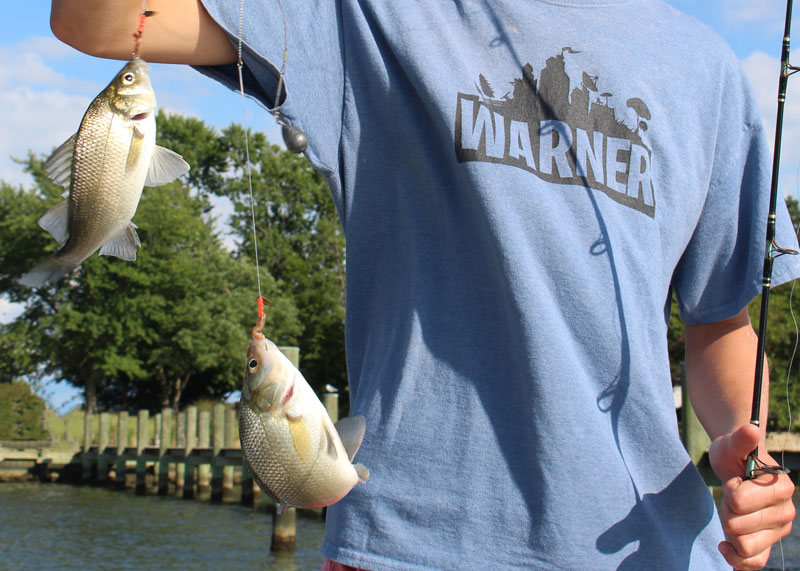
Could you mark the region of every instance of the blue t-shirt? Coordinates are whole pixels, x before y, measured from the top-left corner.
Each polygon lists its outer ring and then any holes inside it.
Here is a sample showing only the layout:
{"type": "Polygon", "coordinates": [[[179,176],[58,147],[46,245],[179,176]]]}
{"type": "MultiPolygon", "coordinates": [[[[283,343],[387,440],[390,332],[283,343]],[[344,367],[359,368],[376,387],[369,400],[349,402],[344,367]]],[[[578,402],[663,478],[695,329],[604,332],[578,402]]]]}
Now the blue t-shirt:
{"type": "MultiPolygon", "coordinates": [[[[727,569],[716,547],[723,537],[712,499],[678,439],[666,340],[669,292],[676,291],[683,320],[692,324],[722,320],[737,314],[759,292],[771,161],[758,108],[736,57],[713,32],[657,0],[579,0],[415,2],[296,0],[284,3],[288,25],[287,94],[280,109],[283,119],[304,129],[311,142],[306,154],[329,182],[347,238],[347,355],[353,413],[366,416],[367,434],[356,460],[371,469],[371,479],[329,510],[323,555],[341,562],[370,569],[727,569]]],[[[277,4],[269,0],[247,0],[243,10],[247,92],[272,107],[285,35],[277,4]]],[[[240,2],[204,0],[209,13],[235,38],[238,34],[240,2]]],[[[774,284],[799,275],[797,260],[785,255],[775,263],[774,284]]],[[[796,248],[787,212],[781,207],[778,220],[779,243],[796,248]]],[[[201,69],[234,89],[239,87],[234,66],[201,69]]]]}

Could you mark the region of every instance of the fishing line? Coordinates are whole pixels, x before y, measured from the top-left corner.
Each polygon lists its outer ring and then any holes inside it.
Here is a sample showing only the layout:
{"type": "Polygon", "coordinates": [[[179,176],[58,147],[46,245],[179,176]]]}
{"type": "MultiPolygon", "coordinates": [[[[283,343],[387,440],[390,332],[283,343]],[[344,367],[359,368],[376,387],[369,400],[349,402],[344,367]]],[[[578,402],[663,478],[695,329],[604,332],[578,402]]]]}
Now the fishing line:
{"type": "MultiPolygon", "coordinates": [[[[284,35],[284,46],[282,66],[279,72],[277,91],[273,106],[273,116],[275,120],[282,128],[282,136],[288,150],[295,153],[302,153],[306,148],[308,144],[308,140],[306,134],[298,128],[282,121],[279,114],[281,105],[280,100],[281,93],[284,89],[284,76],[288,59],[288,25],[285,11],[281,0],[276,0],[280,10],[282,20],[284,35]]],[[[242,8],[243,10],[244,0],[242,0],[242,8]]]]}
{"type": "MultiPolygon", "coordinates": [[[[787,431],[785,435],[781,449],[781,465],[785,467],[785,453],[789,435],[792,429],[792,408],[789,391],[791,374],[800,344],[800,331],[794,308],[794,294],[797,281],[793,279],[789,297],[789,310],[793,322],[795,333],[795,340],[792,352],[787,368],[785,379],[785,398],[788,418],[787,425],[787,431]]],[[[785,557],[782,539],[779,539],[779,545],[781,557],[781,567],[785,570],[785,557]]],[[[800,189],[800,163],[798,163],[796,175],[796,195],[800,189]]],[[[800,219],[794,229],[796,237],[800,232],[800,219]]],[[[784,503],[781,513],[781,520],[783,516],[784,503]]]]}
{"type": "Polygon", "coordinates": [[[247,176],[250,202],[251,224],[255,257],[255,261],[258,293],[258,306],[259,318],[263,317],[264,313],[264,307],[261,284],[255,215],[254,198],[251,169],[249,147],[249,140],[246,116],[245,98],[243,78],[243,59],[242,55],[243,33],[244,0],[241,1],[240,11],[238,41],[238,58],[237,65],[239,85],[242,105],[242,116],[245,144],[246,157],[245,170],[247,176]]]}
{"type": "MultiPolygon", "coordinates": [[[[237,68],[240,94],[242,103],[242,119],[244,130],[246,158],[245,170],[247,175],[250,203],[251,225],[252,229],[258,287],[258,306],[260,318],[264,316],[264,303],[270,303],[262,296],[255,216],[254,198],[250,160],[248,128],[247,128],[244,84],[243,75],[243,25],[245,0],[240,3],[239,23],[237,43],[237,68]]],[[[281,68],[278,73],[278,79],[276,93],[273,103],[272,115],[276,122],[282,129],[282,136],[288,150],[295,153],[302,153],[309,143],[306,134],[298,128],[283,121],[280,117],[281,106],[280,101],[284,90],[284,76],[288,59],[288,26],[285,10],[281,0],[276,0],[281,14],[284,36],[284,45],[281,68]]]]}

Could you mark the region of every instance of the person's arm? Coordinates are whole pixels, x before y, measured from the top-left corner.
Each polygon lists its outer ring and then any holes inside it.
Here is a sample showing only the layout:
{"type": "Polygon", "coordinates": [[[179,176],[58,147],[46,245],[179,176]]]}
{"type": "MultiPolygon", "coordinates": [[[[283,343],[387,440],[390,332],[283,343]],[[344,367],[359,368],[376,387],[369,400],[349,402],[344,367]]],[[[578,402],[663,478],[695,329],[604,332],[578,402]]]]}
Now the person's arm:
{"type": "MultiPolygon", "coordinates": [[[[685,329],[686,349],[686,371],[689,394],[695,411],[712,440],[709,456],[714,471],[723,483],[723,498],[720,510],[720,516],[727,541],[720,544],[719,549],[728,562],[739,570],[760,569],[766,564],[772,545],[790,532],[795,510],[791,500],[794,487],[787,475],[764,474],[753,480],[743,480],[747,455],[758,446],[761,461],[774,465],[775,461],[767,454],[765,443],[766,430],[750,425],[757,340],[746,309],[733,318],[713,324],[687,325],[685,329]]],[[[768,384],[765,371],[761,418],[766,422],[768,406],[768,384]]]]}
{"type": "MultiPolygon", "coordinates": [[[[221,27],[212,20],[199,0],[147,0],[146,9],[156,13],[146,21],[139,55],[146,61],[198,65],[215,65],[233,63],[237,60],[235,49],[221,27]]],[[[135,0],[52,0],[50,24],[54,35],[63,42],[87,54],[110,59],[130,59],[134,45],[133,35],[137,30],[142,3],[135,0]]]]}

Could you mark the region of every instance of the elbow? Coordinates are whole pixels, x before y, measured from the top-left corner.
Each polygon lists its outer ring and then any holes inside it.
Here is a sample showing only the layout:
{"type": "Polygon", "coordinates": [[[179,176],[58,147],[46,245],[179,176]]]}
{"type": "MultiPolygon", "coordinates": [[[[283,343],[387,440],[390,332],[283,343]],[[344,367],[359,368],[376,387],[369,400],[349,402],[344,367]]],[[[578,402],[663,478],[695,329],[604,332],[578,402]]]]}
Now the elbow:
{"type": "Polygon", "coordinates": [[[117,59],[125,59],[129,54],[119,53],[108,41],[109,29],[101,22],[92,21],[90,17],[85,18],[75,10],[69,11],[65,8],[61,8],[61,3],[53,1],[50,17],[50,27],[54,36],[62,42],[88,55],[117,59]]]}
{"type": "Polygon", "coordinates": [[[54,2],[50,17],[50,29],[55,37],[64,43],[81,51],[85,51],[79,46],[81,34],[78,33],[78,27],[74,19],[70,19],[63,10],[56,9],[58,5],[54,2]]]}

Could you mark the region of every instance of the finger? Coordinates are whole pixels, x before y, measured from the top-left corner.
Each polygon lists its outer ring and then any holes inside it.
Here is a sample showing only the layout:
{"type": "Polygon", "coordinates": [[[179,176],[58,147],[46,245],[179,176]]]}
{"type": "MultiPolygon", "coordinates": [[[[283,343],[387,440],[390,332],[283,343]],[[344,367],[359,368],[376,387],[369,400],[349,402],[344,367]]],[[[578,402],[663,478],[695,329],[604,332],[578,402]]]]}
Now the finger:
{"type": "Polygon", "coordinates": [[[762,569],[766,566],[771,550],[769,549],[756,555],[749,557],[742,557],[729,542],[721,542],[718,547],[719,550],[729,565],[738,571],[754,571],[762,569]]]}
{"type": "Polygon", "coordinates": [[[780,506],[791,500],[794,492],[794,486],[789,477],[784,474],[777,475],[773,474],[763,474],[752,480],[743,480],[737,477],[727,481],[723,486],[723,507],[727,507],[732,514],[746,514],[753,513],[771,506],[780,506]]]}
{"type": "Polygon", "coordinates": [[[720,517],[725,535],[729,540],[734,537],[747,535],[766,530],[781,530],[792,523],[795,515],[795,509],[793,504],[787,501],[779,505],[770,507],[754,513],[742,514],[732,514],[724,504],[720,509],[720,517]]]}
{"type": "Polygon", "coordinates": [[[748,455],[758,446],[761,436],[759,428],[750,424],[739,427],[732,433],[719,437],[713,441],[709,451],[709,458],[716,474],[724,481],[736,476],[743,476],[748,455]]]}
{"type": "Polygon", "coordinates": [[[756,569],[762,569],[767,561],[773,545],[791,532],[791,522],[778,529],[730,538],[726,541],[720,543],[719,549],[727,561],[737,570],[756,569]]]}
{"type": "Polygon", "coordinates": [[[747,424],[741,426],[732,433],[728,443],[730,454],[738,458],[745,460],[750,453],[758,446],[761,438],[761,432],[759,428],[752,424],[747,424]]]}
{"type": "Polygon", "coordinates": [[[745,558],[754,556],[766,550],[769,550],[773,544],[787,535],[791,532],[791,522],[783,524],[779,524],[773,527],[763,528],[755,532],[744,534],[733,534],[729,535],[726,531],[726,540],[732,546],[739,556],[745,558]]]}

